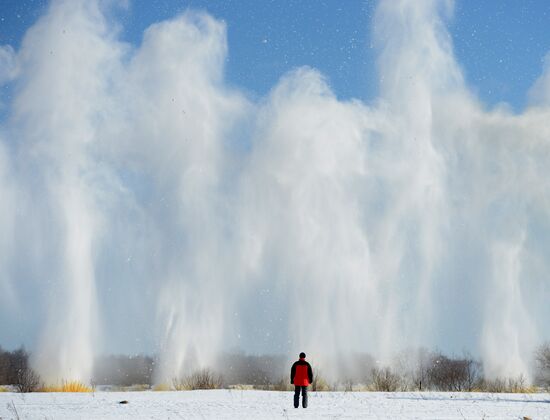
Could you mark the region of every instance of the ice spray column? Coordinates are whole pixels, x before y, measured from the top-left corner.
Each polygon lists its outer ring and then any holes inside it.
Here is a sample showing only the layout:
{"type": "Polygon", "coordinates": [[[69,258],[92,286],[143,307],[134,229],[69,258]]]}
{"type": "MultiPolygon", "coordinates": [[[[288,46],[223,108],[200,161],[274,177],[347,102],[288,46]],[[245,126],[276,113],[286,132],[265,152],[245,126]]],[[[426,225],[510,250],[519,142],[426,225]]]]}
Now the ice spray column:
{"type": "Polygon", "coordinates": [[[378,61],[380,75],[381,107],[389,128],[382,133],[384,143],[381,153],[370,156],[369,164],[384,187],[386,199],[379,200],[386,209],[375,222],[376,254],[377,271],[385,283],[382,297],[385,314],[382,318],[384,325],[379,341],[379,354],[383,357],[389,356],[393,349],[409,344],[422,345],[429,343],[433,307],[431,295],[435,270],[443,254],[443,238],[447,229],[447,209],[446,162],[439,143],[441,139],[434,122],[437,117],[437,97],[451,95],[463,86],[461,75],[453,59],[449,36],[444,27],[437,2],[404,1],[381,1],[375,16],[375,38],[381,52],[378,61]]]}
{"type": "MultiPolygon", "coordinates": [[[[368,110],[359,103],[339,103],[318,71],[302,68],[290,73],[281,80],[260,112],[254,149],[243,182],[243,232],[250,279],[266,282],[264,289],[281,302],[267,318],[266,331],[270,331],[273,321],[283,317],[288,320],[289,349],[294,353],[307,346],[312,357],[320,358],[363,347],[372,336],[367,319],[371,319],[376,305],[372,289],[369,249],[360,210],[365,172],[365,149],[361,137],[367,127],[368,110]]],[[[270,343],[271,337],[257,337],[270,343]]]]}
{"type": "Polygon", "coordinates": [[[20,129],[21,156],[25,164],[25,177],[31,196],[32,207],[39,210],[28,216],[40,219],[41,228],[34,240],[42,242],[43,261],[40,284],[49,306],[44,329],[34,355],[34,364],[46,383],[58,383],[64,380],[88,382],[91,378],[95,337],[96,296],[94,274],[94,248],[97,242],[101,219],[96,203],[96,163],[92,158],[95,142],[93,120],[101,106],[103,86],[100,69],[113,52],[105,40],[108,36],[103,18],[96,1],[53,1],[47,12],[25,36],[19,55],[22,71],[19,77],[19,88],[15,102],[15,123],[20,129]]]}
{"type": "Polygon", "coordinates": [[[188,12],[178,18],[151,26],[145,33],[143,44],[129,66],[124,105],[128,107],[131,146],[138,157],[136,166],[151,183],[152,188],[146,192],[149,198],[145,211],[155,227],[155,235],[150,238],[152,263],[157,267],[154,280],[159,284],[158,316],[161,363],[156,372],[156,381],[171,384],[173,379],[183,376],[198,368],[210,365],[222,341],[226,284],[231,278],[226,271],[225,253],[229,248],[225,234],[230,218],[223,189],[224,175],[224,139],[244,104],[243,98],[223,88],[223,66],[226,55],[225,25],[204,14],[188,12]]]}

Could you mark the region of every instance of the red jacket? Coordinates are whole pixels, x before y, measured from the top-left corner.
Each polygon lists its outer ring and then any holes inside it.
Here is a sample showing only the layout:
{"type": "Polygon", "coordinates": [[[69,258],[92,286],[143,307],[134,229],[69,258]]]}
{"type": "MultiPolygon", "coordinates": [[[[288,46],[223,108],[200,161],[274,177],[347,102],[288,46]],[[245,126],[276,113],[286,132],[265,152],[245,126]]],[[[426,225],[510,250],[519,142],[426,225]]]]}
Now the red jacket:
{"type": "Polygon", "coordinates": [[[291,383],[297,386],[308,386],[313,380],[313,375],[311,365],[303,359],[305,358],[301,358],[293,364],[291,370],[291,383]]]}

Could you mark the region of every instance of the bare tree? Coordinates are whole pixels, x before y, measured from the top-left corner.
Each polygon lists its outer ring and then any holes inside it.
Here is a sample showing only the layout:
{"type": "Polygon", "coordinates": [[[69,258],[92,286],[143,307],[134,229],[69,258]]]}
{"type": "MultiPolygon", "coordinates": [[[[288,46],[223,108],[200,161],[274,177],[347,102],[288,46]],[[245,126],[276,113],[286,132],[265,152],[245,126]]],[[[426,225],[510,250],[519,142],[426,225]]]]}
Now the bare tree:
{"type": "Polygon", "coordinates": [[[8,372],[10,363],[9,356],[10,353],[4,350],[0,347],[0,384],[11,384],[8,380],[8,372]]]}
{"type": "Polygon", "coordinates": [[[409,348],[403,350],[396,355],[392,364],[393,369],[401,374],[401,390],[420,390],[427,389],[427,385],[428,381],[427,376],[427,372],[433,357],[433,353],[423,347],[415,349],[409,348]]]}
{"type": "Polygon", "coordinates": [[[41,381],[39,376],[29,365],[29,355],[25,349],[22,346],[21,348],[13,351],[5,351],[0,348],[0,383],[3,384],[15,385],[15,386],[19,392],[32,392],[37,390],[41,385],[41,381]]]}
{"type": "Polygon", "coordinates": [[[481,364],[469,357],[459,358],[450,358],[439,353],[434,355],[430,366],[427,371],[427,375],[430,386],[438,390],[445,391],[472,391],[481,378],[481,364]]]}
{"type": "Polygon", "coordinates": [[[470,357],[467,357],[463,360],[465,372],[465,385],[466,391],[471,392],[477,387],[478,387],[483,377],[482,366],[481,362],[474,360],[470,357]]]}
{"type": "Polygon", "coordinates": [[[19,392],[23,393],[34,392],[38,390],[42,385],[40,377],[33,369],[27,366],[19,371],[17,376],[17,380],[15,384],[19,392]]]}
{"type": "Polygon", "coordinates": [[[389,392],[394,392],[398,390],[402,385],[402,381],[399,375],[393,372],[388,366],[384,368],[373,368],[371,372],[371,384],[370,388],[374,391],[389,392]]]}
{"type": "Polygon", "coordinates": [[[536,359],[537,371],[535,378],[536,384],[543,387],[550,388],[550,342],[546,342],[539,347],[536,352],[535,359],[536,359]]]}
{"type": "Polygon", "coordinates": [[[4,351],[0,348],[0,384],[16,384],[18,380],[18,374],[28,366],[28,354],[23,347],[13,351],[4,351]]]}

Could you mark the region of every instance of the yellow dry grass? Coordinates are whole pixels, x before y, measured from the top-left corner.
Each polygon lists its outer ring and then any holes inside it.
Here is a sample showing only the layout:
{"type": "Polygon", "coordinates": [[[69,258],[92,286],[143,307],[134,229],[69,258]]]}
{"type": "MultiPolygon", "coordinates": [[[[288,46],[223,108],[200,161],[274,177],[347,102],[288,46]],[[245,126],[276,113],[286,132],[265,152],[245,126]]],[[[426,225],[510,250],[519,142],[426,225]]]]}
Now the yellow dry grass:
{"type": "Polygon", "coordinates": [[[9,388],[4,386],[0,386],[0,392],[10,392],[10,389],[9,388]]]}
{"type": "Polygon", "coordinates": [[[152,389],[154,391],[170,391],[172,390],[170,386],[167,384],[162,383],[160,384],[154,385],[152,389]]]}
{"type": "Polygon", "coordinates": [[[52,385],[44,386],[38,390],[41,392],[65,392],[80,393],[93,392],[93,389],[90,387],[77,381],[65,381],[60,385],[52,385]]]}

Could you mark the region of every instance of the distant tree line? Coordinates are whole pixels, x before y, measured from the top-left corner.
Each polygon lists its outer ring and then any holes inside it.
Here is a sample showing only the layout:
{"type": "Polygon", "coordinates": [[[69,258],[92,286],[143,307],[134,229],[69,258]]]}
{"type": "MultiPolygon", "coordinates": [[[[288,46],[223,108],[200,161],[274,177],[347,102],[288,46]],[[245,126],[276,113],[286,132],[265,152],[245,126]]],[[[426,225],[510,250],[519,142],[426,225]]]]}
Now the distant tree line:
{"type": "MultiPolygon", "coordinates": [[[[467,355],[458,357],[445,355],[441,352],[419,349],[400,352],[389,365],[383,365],[367,354],[357,354],[349,356],[344,363],[338,362],[338,374],[328,378],[324,377],[322,367],[314,366],[315,378],[312,387],[314,391],[342,390],[346,391],[363,390],[393,392],[398,391],[449,391],[462,392],[475,391],[498,392],[524,392],[531,389],[524,377],[487,379],[484,374],[482,363],[467,355]]],[[[225,353],[220,356],[212,369],[201,369],[182,377],[174,376],[170,384],[165,384],[167,389],[204,389],[241,386],[255,389],[290,390],[288,358],[281,355],[249,355],[242,353],[225,353]]],[[[140,385],[142,389],[150,388],[154,382],[155,357],[143,355],[110,355],[96,358],[92,384],[125,387],[140,385]]],[[[43,387],[39,375],[29,366],[29,353],[23,348],[11,351],[3,350],[0,346],[0,385],[10,385],[20,392],[33,392],[43,387]]],[[[532,385],[545,389],[550,389],[550,343],[545,343],[538,348],[535,355],[535,374],[532,385]]]]}
{"type": "Polygon", "coordinates": [[[93,383],[99,385],[131,386],[137,384],[144,384],[151,385],[153,382],[153,373],[156,360],[152,357],[144,355],[110,355],[97,358],[94,364],[93,383]]]}
{"type": "Polygon", "coordinates": [[[31,392],[35,391],[41,386],[40,377],[29,365],[29,354],[23,347],[13,351],[5,351],[0,346],[0,384],[9,385],[13,385],[20,392],[31,392]]]}

